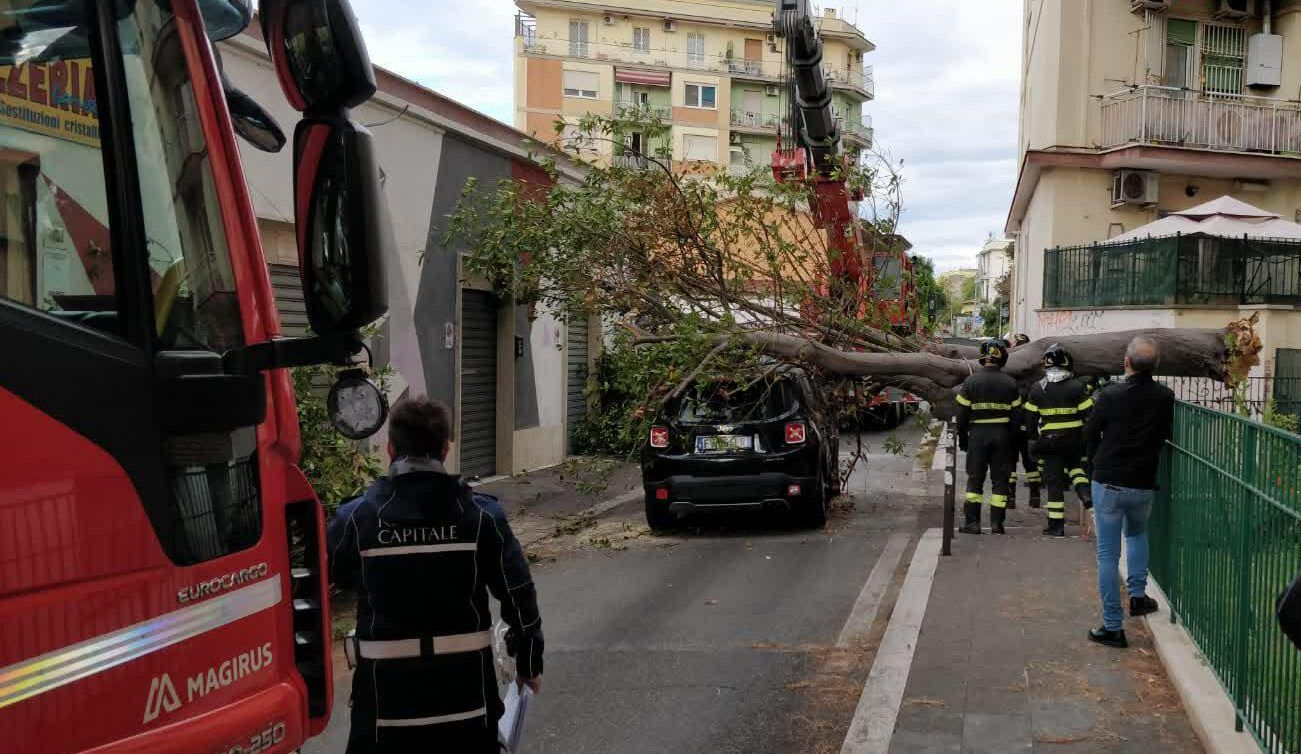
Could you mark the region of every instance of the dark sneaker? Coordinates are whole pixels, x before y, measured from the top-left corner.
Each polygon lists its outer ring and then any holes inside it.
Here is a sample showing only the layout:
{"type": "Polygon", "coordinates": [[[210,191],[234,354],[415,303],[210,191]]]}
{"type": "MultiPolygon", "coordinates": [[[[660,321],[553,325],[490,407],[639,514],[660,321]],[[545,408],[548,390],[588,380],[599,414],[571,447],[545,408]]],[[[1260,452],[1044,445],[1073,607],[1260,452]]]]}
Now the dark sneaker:
{"type": "Polygon", "coordinates": [[[998,535],[1005,535],[1006,533],[1003,523],[999,523],[991,526],[991,534],[998,535]]]}
{"type": "Polygon", "coordinates": [[[1091,629],[1088,634],[1088,638],[1092,641],[1096,643],[1116,648],[1127,648],[1128,644],[1126,636],[1123,630],[1115,631],[1108,630],[1104,628],[1091,629]]]}
{"type": "Polygon", "coordinates": [[[1042,534],[1046,536],[1057,538],[1066,538],[1066,533],[1063,526],[1059,526],[1050,524],[1042,530],[1042,534]]]}
{"type": "Polygon", "coordinates": [[[1159,605],[1155,599],[1147,596],[1131,597],[1129,601],[1130,614],[1133,618],[1157,612],[1159,609],[1159,605]]]}
{"type": "Polygon", "coordinates": [[[965,534],[974,534],[978,535],[982,533],[980,525],[976,524],[968,524],[963,526],[959,530],[959,532],[965,534]]]}

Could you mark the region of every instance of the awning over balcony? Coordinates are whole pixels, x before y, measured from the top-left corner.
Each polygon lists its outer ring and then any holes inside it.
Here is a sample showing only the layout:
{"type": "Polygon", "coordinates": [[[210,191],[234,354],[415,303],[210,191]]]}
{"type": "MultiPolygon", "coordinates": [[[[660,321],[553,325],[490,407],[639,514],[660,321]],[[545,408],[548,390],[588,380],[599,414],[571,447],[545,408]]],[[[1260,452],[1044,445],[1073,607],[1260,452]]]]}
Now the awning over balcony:
{"type": "Polygon", "coordinates": [[[1262,238],[1301,239],[1301,224],[1282,219],[1278,214],[1258,208],[1227,195],[1190,209],[1175,213],[1112,239],[1110,243],[1178,235],[1202,234],[1234,238],[1249,237],[1262,238]]]}
{"type": "Polygon", "coordinates": [[[671,74],[667,72],[653,71],[641,69],[615,68],[615,82],[622,83],[655,86],[669,87],[671,82],[671,74]]]}

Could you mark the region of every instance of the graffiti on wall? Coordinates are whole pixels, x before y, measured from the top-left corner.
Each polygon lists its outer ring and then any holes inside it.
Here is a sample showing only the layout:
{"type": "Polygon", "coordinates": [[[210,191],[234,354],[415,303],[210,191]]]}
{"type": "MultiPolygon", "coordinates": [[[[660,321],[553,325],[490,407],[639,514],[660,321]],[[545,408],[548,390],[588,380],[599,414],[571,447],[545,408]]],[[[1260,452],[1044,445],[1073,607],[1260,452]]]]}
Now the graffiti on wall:
{"type": "Polygon", "coordinates": [[[1068,335],[1078,335],[1099,332],[1102,328],[1104,311],[1100,309],[1092,310],[1077,310],[1045,311],[1037,313],[1039,332],[1047,334],[1068,335]]]}

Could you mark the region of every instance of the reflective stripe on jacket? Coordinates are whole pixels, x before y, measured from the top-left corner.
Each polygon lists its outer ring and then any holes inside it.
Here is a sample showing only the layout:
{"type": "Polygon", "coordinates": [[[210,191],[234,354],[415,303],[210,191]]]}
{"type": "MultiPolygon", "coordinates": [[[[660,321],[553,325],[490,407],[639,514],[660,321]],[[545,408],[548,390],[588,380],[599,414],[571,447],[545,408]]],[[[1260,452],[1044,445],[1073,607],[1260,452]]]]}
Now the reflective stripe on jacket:
{"type": "Polygon", "coordinates": [[[986,366],[975,372],[965,380],[956,397],[958,430],[963,436],[973,427],[1001,425],[1009,428],[1020,425],[1022,400],[1015,380],[996,366],[986,366]]]}
{"type": "Polygon", "coordinates": [[[1093,404],[1088,385],[1082,378],[1077,377],[1056,382],[1042,381],[1032,387],[1026,403],[1024,412],[1027,433],[1033,438],[1043,433],[1072,432],[1081,433],[1093,404]]]}

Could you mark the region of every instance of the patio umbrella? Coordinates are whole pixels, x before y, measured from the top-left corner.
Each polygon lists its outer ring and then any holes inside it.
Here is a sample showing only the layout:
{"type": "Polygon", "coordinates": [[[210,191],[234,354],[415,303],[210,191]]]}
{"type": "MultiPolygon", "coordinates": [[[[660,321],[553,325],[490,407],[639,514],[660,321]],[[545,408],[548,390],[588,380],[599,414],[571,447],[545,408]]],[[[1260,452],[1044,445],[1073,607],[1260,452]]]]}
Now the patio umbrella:
{"type": "Polygon", "coordinates": [[[1277,213],[1255,207],[1232,197],[1225,195],[1204,204],[1168,216],[1111,239],[1108,243],[1169,236],[1199,234],[1240,238],[1244,236],[1263,238],[1301,239],[1301,224],[1282,219],[1277,213]]]}

